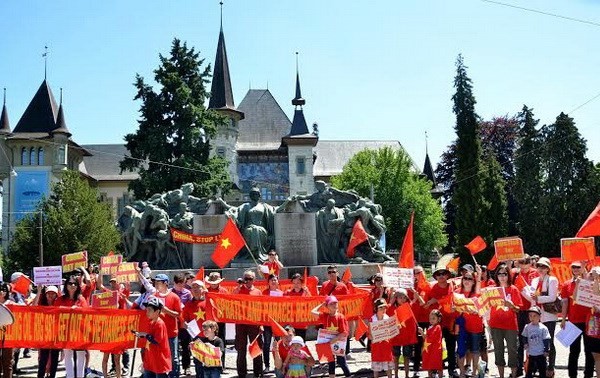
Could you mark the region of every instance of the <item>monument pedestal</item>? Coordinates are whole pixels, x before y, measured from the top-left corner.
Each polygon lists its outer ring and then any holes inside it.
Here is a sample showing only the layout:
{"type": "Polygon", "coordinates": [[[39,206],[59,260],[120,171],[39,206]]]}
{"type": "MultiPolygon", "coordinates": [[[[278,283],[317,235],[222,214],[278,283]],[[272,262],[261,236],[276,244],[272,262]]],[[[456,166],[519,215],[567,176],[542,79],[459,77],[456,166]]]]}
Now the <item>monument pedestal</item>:
{"type": "Polygon", "coordinates": [[[277,213],[274,220],[275,234],[275,247],[283,264],[287,266],[313,266],[317,265],[317,250],[316,227],[315,213],[277,213]]]}
{"type": "MultiPolygon", "coordinates": [[[[193,221],[193,233],[196,235],[217,235],[221,233],[227,221],[227,215],[195,215],[193,221]]],[[[212,260],[211,256],[214,251],[216,244],[193,244],[192,258],[193,268],[197,269],[203,266],[206,268],[218,268],[212,260]]]]}

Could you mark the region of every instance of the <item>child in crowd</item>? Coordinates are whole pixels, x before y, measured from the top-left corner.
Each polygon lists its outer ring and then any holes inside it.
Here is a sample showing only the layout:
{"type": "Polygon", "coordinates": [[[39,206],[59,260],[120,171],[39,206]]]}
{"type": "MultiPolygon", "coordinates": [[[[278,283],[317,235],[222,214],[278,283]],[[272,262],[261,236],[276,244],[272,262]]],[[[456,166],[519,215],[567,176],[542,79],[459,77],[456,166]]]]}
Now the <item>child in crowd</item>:
{"type": "MultiPolygon", "coordinates": [[[[210,344],[215,347],[219,349],[222,356],[225,352],[225,345],[223,340],[217,336],[218,331],[218,327],[217,323],[211,320],[207,320],[202,323],[204,337],[201,338],[201,341],[206,344],[210,344]]],[[[218,362],[219,362],[218,366],[203,366],[203,378],[219,378],[223,371],[220,356],[218,362]]]]}
{"type": "Polygon", "coordinates": [[[422,369],[428,371],[428,377],[432,378],[435,372],[441,373],[443,369],[442,346],[442,328],[441,330],[442,315],[439,310],[435,309],[430,312],[430,326],[425,332],[423,329],[419,329],[419,333],[424,336],[424,341],[422,357],[422,369]]]}
{"type": "Polygon", "coordinates": [[[160,317],[163,305],[157,297],[150,297],[145,304],[147,317],[150,321],[149,329],[149,333],[137,333],[136,336],[147,338],[148,345],[142,358],[145,378],[167,378],[167,374],[172,370],[171,355],[168,339],[166,326],[164,322],[160,317]]]}
{"type": "Polygon", "coordinates": [[[307,368],[310,369],[314,364],[314,360],[311,355],[302,349],[305,346],[302,337],[298,336],[293,336],[291,342],[291,348],[289,351],[283,366],[285,373],[285,378],[307,378],[307,368]]]}
{"type": "MultiPolygon", "coordinates": [[[[392,346],[392,351],[393,357],[395,378],[399,378],[399,360],[402,355],[403,357],[403,361],[405,376],[405,378],[408,378],[410,369],[409,366],[410,360],[413,356],[413,352],[416,347],[418,342],[417,335],[417,321],[413,318],[411,318],[402,324],[400,333],[389,341],[392,346]]],[[[390,305],[388,306],[387,313],[390,317],[396,315],[396,310],[404,304],[410,305],[411,302],[408,296],[408,290],[401,288],[395,291],[392,296],[390,305]]],[[[422,301],[418,293],[414,293],[415,297],[415,300],[419,299],[422,301]]]]}
{"type": "MultiPolygon", "coordinates": [[[[390,340],[383,340],[385,341],[373,342],[371,345],[371,362],[374,378],[380,377],[378,372],[385,371],[388,377],[388,378],[392,378],[392,369],[394,366],[394,358],[392,354],[392,348],[390,340]]],[[[386,312],[388,306],[385,299],[379,297],[374,303],[375,314],[370,318],[370,323],[375,323],[389,318],[386,312]]],[[[369,340],[373,339],[369,331],[369,333],[369,340]]]]}
{"type": "Polygon", "coordinates": [[[541,315],[541,311],[537,306],[532,306],[528,311],[529,318],[530,322],[523,328],[522,336],[527,340],[524,346],[528,359],[528,367],[527,369],[526,378],[532,378],[537,369],[540,377],[546,377],[547,359],[550,349],[551,336],[548,329],[544,324],[540,322],[541,315]]]}

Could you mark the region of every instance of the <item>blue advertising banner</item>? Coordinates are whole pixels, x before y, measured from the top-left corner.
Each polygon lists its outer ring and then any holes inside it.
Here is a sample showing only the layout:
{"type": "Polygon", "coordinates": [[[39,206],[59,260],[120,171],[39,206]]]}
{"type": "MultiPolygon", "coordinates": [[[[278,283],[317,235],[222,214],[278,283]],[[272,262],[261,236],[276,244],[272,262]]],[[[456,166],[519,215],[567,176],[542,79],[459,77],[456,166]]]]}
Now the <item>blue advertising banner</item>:
{"type": "Polygon", "coordinates": [[[17,221],[25,217],[29,213],[35,211],[39,202],[45,197],[49,195],[49,191],[50,171],[17,171],[18,175],[14,178],[15,182],[14,210],[15,214],[14,219],[17,221]]]}

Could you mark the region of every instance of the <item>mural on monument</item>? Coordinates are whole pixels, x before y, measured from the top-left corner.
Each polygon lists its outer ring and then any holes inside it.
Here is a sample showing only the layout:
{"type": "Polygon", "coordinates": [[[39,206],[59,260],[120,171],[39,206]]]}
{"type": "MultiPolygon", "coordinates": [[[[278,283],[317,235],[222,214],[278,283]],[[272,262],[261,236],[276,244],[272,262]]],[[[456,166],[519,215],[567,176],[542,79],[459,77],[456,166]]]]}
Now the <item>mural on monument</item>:
{"type": "Polygon", "coordinates": [[[50,187],[50,172],[35,170],[36,171],[17,169],[17,175],[14,179],[15,181],[14,218],[16,222],[24,218],[28,213],[35,212],[39,203],[44,197],[49,195],[50,187]]]}
{"type": "MultiPolygon", "coordinates": [[[[261,195],[262,199],[266,201],[276,201],[285,200],[289,194],[288,192],[289,182],[289,168],[287,160],[279,162],[274,161],[266,162],[238,162],[238,169],[239,185],[242,193],[249,193],[253,186],[260,185],[261,195]]],[[[248,201],[248,195],[243,198],[248,201]]]]}
{"type": "Polygon", "coordinates": [[[174,243],[170,231],[170,227],[190,233],[202,235],[202,230],[193,230],[193,215],[226,215],[234,219],[246,241],[249,250],[242,249],[234,261],[241,263],[251,263],[255,260],[260,262],[266,260],[266,253],[275,247],[275,213],[305,213],[314,214],[316,225],[316,251],[305,251],[317,255],[318,264],[337,263],[357,263],[394,261],[385,254],[380,243],[386,232],[385,222],[381,214],[381,206],[359,196],[351,191],[343,191],[330,187],[322,181],[315,182],[317,191],[311,195],[290,197],[277,208],[263,201],[261,188],[253,187],[248,192],[249,201],[237,206],[228,204],[221,198],[203,199],[192,196],[193,184],[184,184],[181,188],[162,194],[156,194],[146,201],[139,200],[128,206],[118,220],[118,226],[122,234],[122,241],[125,257],[130,261],[146,261],[154,268],[160,269],[173,268],[192,268],[192,244],[174,243]],[[359,218],[369,236],[368,240],[356,248],[356,256],[349,260],[346,254],[353,226],[359,218]]]}

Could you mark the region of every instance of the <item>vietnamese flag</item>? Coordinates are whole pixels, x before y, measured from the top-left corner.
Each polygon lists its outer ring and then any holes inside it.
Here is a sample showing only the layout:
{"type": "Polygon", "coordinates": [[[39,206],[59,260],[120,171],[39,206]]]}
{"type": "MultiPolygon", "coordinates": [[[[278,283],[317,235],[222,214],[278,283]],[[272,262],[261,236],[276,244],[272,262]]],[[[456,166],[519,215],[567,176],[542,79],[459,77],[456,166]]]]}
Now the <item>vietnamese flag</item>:
{"type": "Polygon", "coordinates": [[[368,332],[368,328],[363,319],[358,319],[358,321],[357,328],[356,328],[354,336],[355,340],[357,340],[361,339],[363,335],[364,335],[368,332]]]}
{"type": "Polygon", "coordinates": [[[288,335],[288,333],[285,329],[284,327],[283,327],[271,317],[269,315],[269,324],[272,329],[273,336],[278,337],[283,337],[288,335]]]}
{"type": "Polygon", "coordinates": [[[460,263],[460,257],[456,257],[449,261],[447,265],[446,264],[446,269],[456,272],[458,272],[460,263]]]}
{"type": "Polygon", "coordinates": [[[352,278],[352,274],[350,268],[351,267],[347,267],[344,272],[341,279],[343,283],[350,282],[352,278]]]}
{"type": "Polygon", "coordinates": [[[332,348],[330,343],[326,342],[326,343],[315,344],[318,360],[322,363],[331,362],[335,360],[333,354],[332,348]]]}
{"type": "Polygon", "coordinates": [[[14,281],[16,282],[11,283],[12,291],[15,292],[19,293],[25,296],[27,296],[30,289],[30,284],[31,286],[32,282],[26,275],[22,274],[14,281]]]}
{"type": "Polygon", "coordinates": [[[519,290],[519,292],[522,292],[524,288],[528,286],[527,282],[521,274],[519,274],[517,278],[515,280],[514,284],[519,290]]]}
{"type": "Polygon", "coordinates": [[[496,268],[499,264],[499,260],[497,258],[496,254],[494,254],[488,263],[487,267],[488,271],[492,271],[496,269],[496,268]]]}
{"type": "Polygon", "coordinates": [[[248,349],[251,357],[253,359],[259,356],[263,353],[261,348],[258,342],[259,337],[261,337],[260,333],[250,344],[248,349]]]}
{"type": "Polygon", "coordinates": [[[355,248],[361,244],[368,240],[368,235],[365,230],[360,219],[357,219],[353,227],[349,243],[347,249],[347,256],[352,259],[355,255],[355,248]]]}
{"type": "Polygon", "coordinates": [[[441,371],[443,370],[442,341],[442,335],[441,326],[438,324],[427,329],[423,345],[422,354],[422,363],[421,370],[436,370],[441,371]]]}
{"type": "Polygon", "coordinates": [[[402,345],[408,345],[417,344],[417,322],[411,307],[409,303],[407,302],[399,306],[395,311],[397,319],[398,325],[400,329],[401,334],[406,334],[402,339],[402,345]]]}
{"type": "Polygon", "coordinates": [[[201,267],[198,271],[196,275],[195,276],[195,280],[199,280],[204,281],[205,276],[205,272],[204,267],[201,267]]]}
{"type": "Polygon", "coordinates": [[[413,236],[414,218],[414,210],[411,214],[411,219],[404,238],[400,254],[399,261],[399,268],[414,268],[414,240],[413,236]]]}
{"type": "Polygon", "coordinates": [[[222,269],[235,257],[241,248],[245,246],[245,241],[238,229],[236,225],[231,218],[228,218],[227,222],[222,232],[219,237],[219,240],[213,253],[211,258],[215,263],[218,266],[222,269]]]}
{"type": "Polygon", "coordinates": [[[600,236],[600,202],[598,204],[591,214],[590,214],[577,233],[575,237],[585,237],[600,236]]]}
{"type": "Polygon", "coordinates": [[[484,239],[480,236],[476,236],[473,240],[466,245],[464,246],[472,253],[470,254],[474,255],[484,250],[487,246],[487,245],[484,239]]]}

